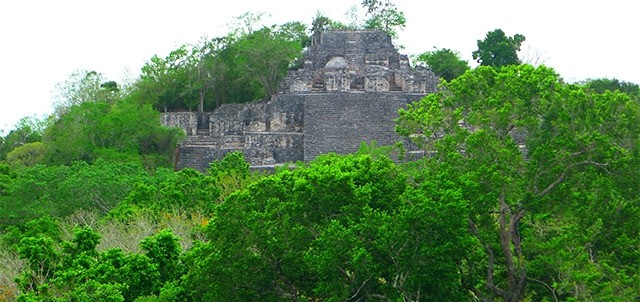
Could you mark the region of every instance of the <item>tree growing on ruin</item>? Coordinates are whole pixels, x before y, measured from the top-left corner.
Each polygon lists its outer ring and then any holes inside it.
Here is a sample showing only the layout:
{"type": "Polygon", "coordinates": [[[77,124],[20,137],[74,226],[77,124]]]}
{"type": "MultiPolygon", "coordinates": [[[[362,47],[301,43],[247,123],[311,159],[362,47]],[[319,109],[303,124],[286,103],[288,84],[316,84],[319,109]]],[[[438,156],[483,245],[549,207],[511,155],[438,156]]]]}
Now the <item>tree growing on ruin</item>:
{"type": "Polygon", "coordinates": [[[241,65],[247,77],[255,79],[263,88],[265,96],[269,96],[275,94],[281,79],[285,76],[289,66],[295,59],[301,55],[302,46],[297,38],[291,39],[287,32],[283,32],[280,27],[265,27],[261,29],[241,38],[236,44],[241,65]]]}
{"type": "Polygon", "coordinates": [[[142,103],[151,103],[160,111],[165,111],[180,109],[192,109],[198,102],[197,96],[193,92],[189,85],[189,80],[190,68],[194,62],[191,52],[188,45],[183,45],[178,48],[170,52],[167,56],[163,57],[155,55],[142,67],[140,79],[137,83],[138,91],[141,95],[142,103]]]}
{"type": "Polygon", "coordinates": [[[406,25],[406,18],[403,12],[397,9],[396,5],[390,0],[362,0],[362,6],[366,9],[366,13],[368,17],[365,21],[364,27],[367,29],[379,29],[384,31],[389,34],[393,38],[397,38],[398,30],[402,30],[406,25]]]}

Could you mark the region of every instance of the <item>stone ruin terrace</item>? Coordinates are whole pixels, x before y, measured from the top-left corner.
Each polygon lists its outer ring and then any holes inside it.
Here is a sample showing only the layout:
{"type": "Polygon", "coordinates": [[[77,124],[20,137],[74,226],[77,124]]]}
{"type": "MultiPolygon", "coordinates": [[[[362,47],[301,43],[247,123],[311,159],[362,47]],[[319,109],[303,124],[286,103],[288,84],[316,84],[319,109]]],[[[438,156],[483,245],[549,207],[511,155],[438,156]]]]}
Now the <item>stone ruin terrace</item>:
{"type": "Polygon", "coordinates": [[[422,67],[411,68],[407,55],[400,55],[393,45],[389,36],[382,31],[327,31],[322,34],[318,43],[309,47],[305,54],[303,68],[289,71],[278,92],[269,102],[262,101],[244,104],[226,104],[209,113],[177,112],[162,114],[162,123],[166,126],[181,127],[187,132],[187,138],[178,148],[176,169],[190,167],[204,172],[211,161],[222,159],[228,152],[241,151],[253,168],[271,168],[276,165],[299,161],[307,162],[322,154],[332,152],[344,154],[356,151],[362,142],[377,141],[379,145],[390,145],[400,140],[394,131],[394,120],[399,109],[435,90],[439,80],[429,69],[422,67]]]}

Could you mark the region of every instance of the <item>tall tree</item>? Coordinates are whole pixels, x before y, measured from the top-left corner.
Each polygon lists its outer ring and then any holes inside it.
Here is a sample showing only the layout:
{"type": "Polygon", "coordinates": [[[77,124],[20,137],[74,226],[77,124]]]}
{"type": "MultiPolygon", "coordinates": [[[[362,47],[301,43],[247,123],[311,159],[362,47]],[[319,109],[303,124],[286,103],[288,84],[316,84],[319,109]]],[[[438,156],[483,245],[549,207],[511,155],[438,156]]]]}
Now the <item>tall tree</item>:
{"type": "Polygon", "coordinates": [[[300,35],[291,35],[287,28],[275,27],[269,28],[265,27],[260,30],[243,37],[235,43],[239,54],[240,63],[244,70],[245,76],[255,79],[262,87],[266,96],[275,94],[281,79],[285,76],[290,64],[301,55],[302,48],[302,44],[300,40],[300,35]]]}
{"type": "Polygon", "coordinates": [[[220,50],[217,55],[224,66],[223,75],[214,85],[213,91],[217,102],[224,103],[238,103],[247,102],[267,97],[275,93],[281,80],[286,74],[287,70],[301,56],[303,46],[307,44],[309,39],[304,26],[298,22],[291,22],[280,25],[275,25],[254,30],[250,28],[245,30],[236,30],[224,37],[225,45],[220,50]]]}
{"type": "Polygon", "coordinates": [[[246,14],[238,18],[236,26],[227,36],[204,40],[194,46],[184,45],[162,58],[156,55],[142,67],[142,74],[137,84],[139,89],[135,97],[141,103],[152,103],[158,110],[171,111],[197,108],[200,113],[207,109],[211,110],[224,103],[239,103],[252,101],[274,94],[280,82],[291,65],[300,57],[303,47],[308,46],[309,40],[306,28],[301,22],[293,22],[254,29],[260,22],[260,15],[246,14]]]}
{"type": "MultiPolygon", "coordinates": [[[[214,89],[216,82],[220,81],[224,75],[226,67],[218,54],[225,45],[227,39],[221,38],[214,38],[216,39],[205,40],[198,45],[194,46],[192,50],[190,63],[187,71],[189,80],[188,87],[196,91],[198,96],[198,112],[204,112],[205,108],[205,103],[208,92],[214,89]]],[[[216,98],[215,107],[219,106],[216,98]]]]}
{"type": "Polygon", "coordinates": [[[518,51],[520,51],[521,44],[525,41],[525,37],[520,34],[516,34],[512,37],[508,37],[501,29],[496,29],[496,30],[488,32],[484,40],[478,40],[477,43],[478,49],[473,52],[473,59],[474,59],[483,66],[487,66],[498,67],[508,65],[517,65],[522,63],[518,57],[518,51]]]}
{"type": "Polygon", "coordinates": [[[397,38],[398,30],[402,30],[406,25],[406,19],[404,13],[396,8],[395,4],[390,1],[392,0],[362,0],[362,6],[366,9],[366,13],[369,18],[365,22],[365,28],[372,29],[379,29],[384,31],[389,34],[393,38],[397,38]]]}
{"type": "Polygon", "coordinates": [[[420,54],[417,58],[417,61],[424,63],[431,68],[434,73],[447,81],[450,81],[466,72],[470,68],[467,62],[461,59],[459,53],[446,48],[442,48],[420,54]]]}
{"type": "Polygon", "coordinates": [[[170,110],[185,109],[192,110],[198,103],[197,90],[189,86],[189,81],[188,76],[190,68],[194,61],[188,45],[184,45],[172,51],[164,58],[155,55],[142,67],[140,79],[137,84],[140,91],[142,100],[141,103],[152,103],[157,109],[165,111],[170,110]]]}
{"type": "Polygon", "coordinates": [[[151,164],[156,159],[160,165],[170,165],[174,149],[181,135],[179,129],[168,129],[160,125],[159,114],[148,104],[138,104],[128,99],[124,99],[112,104],[104,102],[86,103],[71,108],[68,113],[63,116],[47,129],[43,140],[45,144],[45,161],[50,164],[69,164],[75,161],[81,161],[92,162],[98,158],[111,153],[138,156],[149,159],[151,164]]]}
{"type": "Polygon", "coordinates": [[[42,142],[37,142],[27,143],[15,149],[7,154],[6,161],[12,168],[22,167],[29,166],[33,166],[37,164],[42,163],[44,151],[44,147],[42,142]]]}
{"type": "Polygon", "coordinates": [[[95,71],[78,70],[74,72],[62,83],[56,84],[57,95],[54,104],[55,115],[59,117],[66,113],[71,107],[86,102],[112,102],[121,97],[120,90],[116,82],[106,80],[102,74],[95,71]]]}
{"type": "MultiPolygon", "coordinates": [[[[401,110],[397,128],[399,133],[412,137],[430,156],[423,160],[425,173],[448,173],[453,185],[461,189],[470,208],[469,231],[476,239],[479,253],[469,258],[461,268],[463,284],[483,301],[491,301],[496,297],[509,301],[522,301],[526,295],[541,295],[533,300],[555,299],[559,293],[578,299],[612,300],[617,296],[633,300],[633,285],[623,280],[637,277],[638,269],[625,260],[617,262],[609,257],[621,246],[640,243],[639,234],[624,226],[628,218],[621,213],[637,213],[638,189],[637,167],[640,163],[640,104],[621,93],[595,93],[584,90],[582,86],[564,84],[554,71],[548,68],[525,65],[513,65],[497,69],[482,66],[444,84],[445,89],[408,106],[407,110],[401,110]],[[562,242],[562,257],[548,256],[558,252],[558,246],[544,242],[562,242]],[[586,271],[575,272],[576,265],[586,271]],[[527,293],[526,289],[544,285],[527,293]],[[600,280],[600,286],[595,285],[594,280],[600,280]],[[536,269],[526,270],[535,264],[536,269]]],[[[628,253],[636,255],[640,252],[638,248],[631,248],[628,253]]]]}

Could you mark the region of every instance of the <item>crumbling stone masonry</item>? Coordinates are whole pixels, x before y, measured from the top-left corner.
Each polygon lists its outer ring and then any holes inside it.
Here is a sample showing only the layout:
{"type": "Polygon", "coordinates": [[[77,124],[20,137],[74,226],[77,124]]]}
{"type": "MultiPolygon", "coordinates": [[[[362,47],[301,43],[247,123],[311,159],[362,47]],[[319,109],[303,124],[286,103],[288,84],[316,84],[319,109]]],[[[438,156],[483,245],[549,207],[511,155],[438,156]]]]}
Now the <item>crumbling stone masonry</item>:
{"type": "Polygon", "coordinates": [[[393,144],[400,139],[394,132],[394,122],[398,109],[436,90],[438,79],[429,69],[422,67],[411,68],[407,56],[399,54],[393,45],[389,36],[382,31],[328,31],[323,33],[319,43],[310,47],[305,54],[303,68],[289,71],[278,92],[271,100],[244,104],[230,104],[219,107],[214,112],[201,114],[184,112],[162,114],[163,125],[183,128],[188,136],[178,149],[177,168],[191,167],[203,171],[211,161],[223,158],[230,151],[241,151],[254,168],[268,167],[289,162],[303,161],[307,162],[324,153],[333,152],[343,154],[356,151],[361,142],[377,141],[380,146],[393,144]]]}

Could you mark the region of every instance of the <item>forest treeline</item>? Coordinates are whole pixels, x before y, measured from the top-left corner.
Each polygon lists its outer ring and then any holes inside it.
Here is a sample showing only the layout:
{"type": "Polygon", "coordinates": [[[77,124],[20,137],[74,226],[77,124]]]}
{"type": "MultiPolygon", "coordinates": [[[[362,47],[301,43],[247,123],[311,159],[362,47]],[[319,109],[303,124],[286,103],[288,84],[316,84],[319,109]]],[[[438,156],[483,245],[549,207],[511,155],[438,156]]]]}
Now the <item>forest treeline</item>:
{"type": "MultiPolygon", "coordinates": [[[[397,34],[405,19],[390,1],[362,1],[369,18],[362,24],[342,24],[318,14],[308,29],[301,21],[253,29],[243,26],[223,37],[179,48],[165,57],[153,56],[135,82],[125,85],[108,80],[96,72],[77,72],[61,85],[54,115],[45,119],[25,118],[0,139],[0,300],[15,301],[453,301],[634,301],[640,299],[640,140],[640,92],[639,85],[609,78],[568,84],[550,67],[528,65],[517,57],[524,35],[508,36],[498,28],[479,40],[473,56],[481,66],[472,69],[455,51],[441,47],[414,57],[414,63],[427,65],[442,78],[441,90],[399,110],[396,131],[423,150],[425,157],[405,162],[402,145],[377,147],[374,142],[364,143],[358,152],[348,155],[325,154],[309,163],[296,163],[267,174],[250,170],[241,153],[231,153],[202,172],[189,169],[173,170],[173,154],[184,133],[160,126],[160,110],[211,110],[224,103],[243,102],[267,97],[320,29],[370,27],[397,34]],[[262,76],[268,69],[273,77],[262,76]]],[[[247,14],[238,20],[253,21],[256,15],[247,14]]]]}

